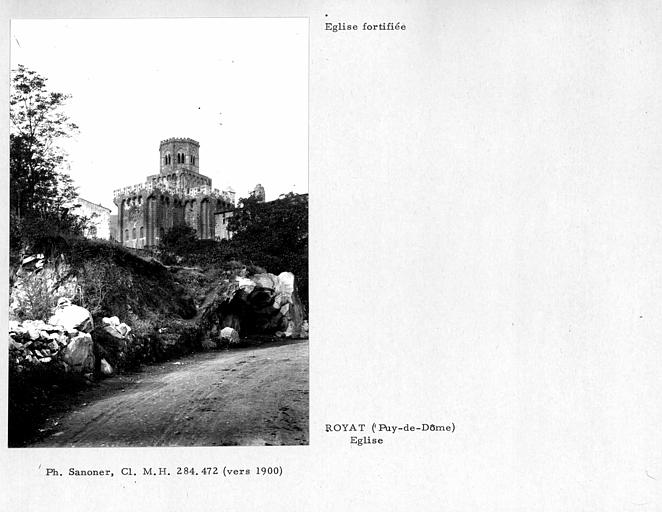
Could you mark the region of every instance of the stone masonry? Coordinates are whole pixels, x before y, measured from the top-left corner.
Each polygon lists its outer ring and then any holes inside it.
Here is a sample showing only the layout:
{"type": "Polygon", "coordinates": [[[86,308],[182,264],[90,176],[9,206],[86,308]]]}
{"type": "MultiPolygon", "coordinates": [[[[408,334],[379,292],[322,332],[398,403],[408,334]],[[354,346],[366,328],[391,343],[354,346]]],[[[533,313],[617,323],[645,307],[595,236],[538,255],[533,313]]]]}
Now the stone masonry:
{"type": "Polygon", "coordinates": [[[199,143],[189,138],[171,138],[160,142],[160,173],[148,176],[146,182],[114,191],[114,202],[118,209],[117,220],[116,240],[129,247],[136,248],[144,248],[158,245],[163,234],[176,225],[187,224],[195,229],[200,239],[215,239],[215,214],[234,209],[235,195],[232,189],[221,191],[212,188],[212,179],[199,173],[199,143]]]}

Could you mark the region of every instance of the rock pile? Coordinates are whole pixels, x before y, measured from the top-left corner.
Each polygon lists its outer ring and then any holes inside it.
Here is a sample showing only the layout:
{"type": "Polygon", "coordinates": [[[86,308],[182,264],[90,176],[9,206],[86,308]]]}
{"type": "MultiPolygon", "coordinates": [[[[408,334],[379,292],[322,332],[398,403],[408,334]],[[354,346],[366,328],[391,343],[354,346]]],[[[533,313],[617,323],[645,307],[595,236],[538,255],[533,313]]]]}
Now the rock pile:
{"type": "MultiPolygon", "coordinates": [[[[29,364],[50,364],[59,365],[62,370],[81,373],[97,372],[107,376],[114,372],[113,368],[104,358],[103,347],[96,346],[91,334],[94,328],[92,317],[87,309],[71,304],[71,300],[63,297],[58,300],[58,304],[48,322],[40,320],[14,321],[9,321],[9,345],[10,359],[17,365],[19,369],[29,364]]],[[[121,340],[124,345],[132,328],[121,322],[117,317],[103,319],[103,330],[114,338],[121,340]]]]}
{"type": "Polygon", "coordinates": [[[132,328],[125,323],[121,322],[117,316],[109,317],[110,318],[105,317],[102,319],[103,327],[104,331],[108,334],[115,338],[123,340],[127,340],[132,328]]]}
{"type": "Polygon", "coordinates": [[[94,361],[92,339],[90,335],[71,328],[68,329],[60,325],[53,325],[40,320],[29,320],[21,323],[14,321],[9,321],[9,348],[10,360],[20,367],[30,364],[61,364],[66,371],[92,372],[94,361]]]}

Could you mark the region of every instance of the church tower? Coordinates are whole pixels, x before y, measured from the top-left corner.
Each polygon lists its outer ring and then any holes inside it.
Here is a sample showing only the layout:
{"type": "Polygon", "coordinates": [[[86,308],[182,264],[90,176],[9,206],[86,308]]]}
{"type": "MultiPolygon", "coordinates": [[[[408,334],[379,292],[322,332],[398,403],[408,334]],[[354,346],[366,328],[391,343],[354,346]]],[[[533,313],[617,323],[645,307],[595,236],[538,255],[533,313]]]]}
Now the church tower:
{"type": "Polygon", "coordinates": [[[160,146],[160,174],[170,174],[176,171],[185,170],[199,174],[199,143],[193,139],[185,138],[172,138],[161,141],[160,146]]]}
{"type": "Polygon", "coordinates": [[[234,193],[230,191],[221,192],[211,187],[212,179],[199,172],[199,142],[188,138],[171,138],[161,141],[159,148],[160,165],[158,174],[148,176],[146,182],[119,189],[114,191],[114,201],[118,208],[117,223],[117,240],[127,247],[139,249],[158,246],[165,233],[177,225],[186,224],[194,228],[199,239],[215,239],[215,214],[234,208],[234,193]]]}

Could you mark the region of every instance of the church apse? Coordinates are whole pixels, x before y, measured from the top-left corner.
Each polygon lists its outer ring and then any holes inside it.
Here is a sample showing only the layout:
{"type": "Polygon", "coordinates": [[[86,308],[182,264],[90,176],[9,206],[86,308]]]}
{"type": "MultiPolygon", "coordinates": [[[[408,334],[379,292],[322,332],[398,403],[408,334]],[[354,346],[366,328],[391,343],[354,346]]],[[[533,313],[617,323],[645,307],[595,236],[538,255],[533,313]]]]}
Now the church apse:
{"type": "Polygon", "coordinates": [[[161,142],[159,150],[160,160],[159,174],[148,176],[144,183],[126,187],[114,191],[114,202],[118,209],[116,237],[125,246],[139,249],[157,246],[165,233],[176,225],[186,224],[195,229],[199,239],[215,239],[215,214],[234,208],[235,199],[233,190],[222,191],[212,188],[212,179],[199,173],[199,143],[189,138],[171,138],[161,142]]]}

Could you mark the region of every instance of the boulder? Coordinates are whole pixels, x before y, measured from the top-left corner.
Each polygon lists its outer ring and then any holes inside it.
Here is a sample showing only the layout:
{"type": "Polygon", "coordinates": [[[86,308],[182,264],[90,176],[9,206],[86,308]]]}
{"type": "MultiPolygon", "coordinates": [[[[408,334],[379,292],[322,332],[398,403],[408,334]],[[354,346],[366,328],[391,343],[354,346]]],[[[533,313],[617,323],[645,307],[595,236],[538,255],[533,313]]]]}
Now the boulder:
{"type": "Polygon", "coordinates": [[[293,273],[289,272],[283,272],[278,275],[278,287],[277,292],[282,296],[281,303],[285,304],[291,301],[292,296],[294,293],[294,286],[295,278],[293,273]]]}
{"type": "Polygon", "coordinates": [[[9,348],[12,348],[16,350],[21,350],[23,349],[23,345],[15,341],[10,334],[9,339],[9,348]]]}
{"type": "Polygon", "coordinates": [[[257,274],[253,275],[250,279],[259,287],[266,288],[276,291],[279,286],[278,277],[273,274],[267,273],[257,274]]]}
{"type": "Polygon", "coordinates": [[[90,313],[86,308],[71,304],[71,300],[64,298],[58,299],[58,305],[55,310],[54,314],[49,320],[49,324],[61,326],[68,331],[74,329],[83,332],[89,333],[93,328],[93,321],[90,313]]]}
{"type": "Polygon", "coordinates": [[[118,332],[124,337],[128,336],[132,329],[125,323],[121,323],[115,327],[118,332]]]}
{"type": "Polygon", "coordinates": [[[102,319],[103,325],[103,330],[108,334],[116,338],[121,339],[125,339],[131,331],[131,327],[125,323],[121,322],[117,316],[111,317],[105,317],[102,319]]]}
{"type": "Polygon", "coordinates": [[[28,335],[28,331],[22,326],[20,325],[14,328],[10,328],[9,331],[14,334],[18,337],[27,337],[28,335]]]}
{"type": "Polygon", "coordinates": [[[30,269],[33,268],[42,268],[44,264],[44,254],[37,254],[35,255],[31,255],[24,258],[21,263],[21,267],[26,267],[30,269]]]}
{"type": "Polygon", "coordinates": [[[252,280],[244,277],[238,276],[235,278],[239,288],[247,293],[251,293],[254,289],[256,285],[256,283],[252,280]]]}
{"type": "Polygon", "coordinates": [[[113,369],[111,365],[104,359],[101,359],[100,366],[100,370],[102,375],[107,376],[111,376],[113,373],[113,369]]]}
{"type": "Polygon", "coordinates": [[[120,319],[116,316],[112,316],[114,317],[103,317],[102,321],[104,325],[108,325],[114,327],[119,325],[120,323],[120,319]]]}
{"type": "Polygon", "coordinates": [[[220,332],[219,336],[221,344],[225,344],[234,345],[240,343],[239,333],[234,329],[230,327],[224,327],[220,332]]]}
{"type": "Polygon", "coordinates": [[[75,371],[83,373],[92,371],[94,367],[94,362],[93,343],[91,335],[86,333],[80,333],[71,339],[70,343],[61,351],[62,359],[69,367],[75,371]]]}
{"type": "Polygon", "coordinates": [[[124,324],[120,324],[116,326],[108,325],[103,325],[103,331],[112,337],[122,340],[126,339],[131,329],[128,325],[124,324]]]}

